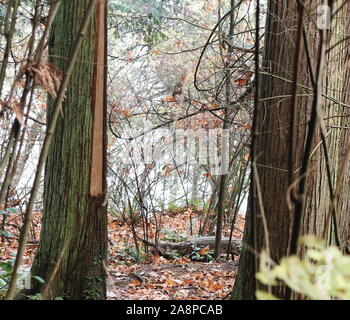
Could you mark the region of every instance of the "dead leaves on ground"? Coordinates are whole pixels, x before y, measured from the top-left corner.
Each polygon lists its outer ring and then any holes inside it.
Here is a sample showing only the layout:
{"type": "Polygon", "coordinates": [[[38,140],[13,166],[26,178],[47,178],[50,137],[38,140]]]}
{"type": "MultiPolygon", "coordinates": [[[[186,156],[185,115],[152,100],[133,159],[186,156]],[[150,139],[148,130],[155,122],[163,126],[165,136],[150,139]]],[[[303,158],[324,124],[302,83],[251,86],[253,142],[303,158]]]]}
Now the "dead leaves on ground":
{"type": "MultiPolygon", "coordinates": [[[[129,260],[124,260],[118,256],[117,252],[133,245],[132,234],[128,225],[122,221],[115,220],[110,222],[109,236],[111,247],[110,279],[108,289],[108,298],[118,300],[128,299],[135,300],[150,300],[154,299],[167,300],[208,300],[223,299],[232,289],[234,283],[237,267],[235,262],[217,263],[206,263],[194,262],[185,256],[171,261],[155,254],[151,255],[147,264],[131,264],[129,260]],[[138,274],[140,278],[135,278],[130,274],[138,274]]],[[[162,213],[162,229],[161,240],[168,233],[175,231],[179,234],[189,235],[190,220],[192,219],[194,233],[198,231],[200,218],[203,214],[189,208],[170,211],[162,213]]],[[[236,227],[243,229],[245,219],[239,215],[236,227]]],[[[155,232],[155,227],[153,223],[148,225],[151,242],[155,232]]],[[[199,254],[204,255],[210,251],[209,246],[199,249],[199,254]]],[[[241,234],[235,229],[234,236],[240,238],[241,234]]],[[[143,230],[138,226],[136,231],[140,236],[143,230]]],[[[224,233],[230,231],[226,229],[224,233]]]]}
{"type": "MultiPolygon", "coordinates": [[[[129,226],[122,221],[118,221],[110,217],[109,222],[109,251],[110,259],[109,266],[108,299],[115,300],[129,299],[134,300],[219,300],[224,298],[232,289],[237,270],[236,262],[216,263],[206,263],[194,262],[184,256],[171,261],[153,253],[150,257],[147,264],[136,264],[118,257],[118,251],[133,247],[132,233],[129,226]]],[[[192,209],[177,211],[165,211],[162,218],[163,233],[161,237],[165,236],[165,232],[176,231],[182,234],[189,234],[189,222],[192,218],[194,231],[198,230],[200,214],[192,209]]],[[[17,239],[9,239],[4,242],[0,242],[0,260],[14,259],[17,249],[17,239]]],[[[29,266],[32,262],[38,245],[36,241],[27,246],[24,263],[29,266]]],[[[7,227],[7,231],[18,235],[18,229],[21,224],[20,216],[16,216],[11,222],[11,227],[7,227]]],[[[39,238],[41,212],[36,212],[34,216],[35,238],[39,238]]],[[[148,226],[151,240],[155,233],[155,227],[151,222],[148,226]]],[[[239,215],[237,227],[243,230],[244,218],[239,215]]],[[[205,254],[209,251],[209,247],[201,248],[199,254],[205,254]]],[[[235,231],[234,236],[238,238],[242,235],[235,231]]],[[[137,230],[139,235],[143,234],[140,226],[137,230]]]]}
{"type": "Polygon", "coordinates": [[[234,262],[222,263],[215,263],[203,264],[197,263],[175,264],[169,262],[165,264],[135,265],[131,267],[121,266],[115,271],[112,271],[112,278],[116,285],[109,283],[108,295],[109,299],[154,300],[154,299],[173,300],[219,300],[224,298],[232,289],[237,268],[234,262]],[[131,269],[133,273],[138,273],[143,280],[141,281],[130,277],[129,281],[120,281],[131,269]]]}

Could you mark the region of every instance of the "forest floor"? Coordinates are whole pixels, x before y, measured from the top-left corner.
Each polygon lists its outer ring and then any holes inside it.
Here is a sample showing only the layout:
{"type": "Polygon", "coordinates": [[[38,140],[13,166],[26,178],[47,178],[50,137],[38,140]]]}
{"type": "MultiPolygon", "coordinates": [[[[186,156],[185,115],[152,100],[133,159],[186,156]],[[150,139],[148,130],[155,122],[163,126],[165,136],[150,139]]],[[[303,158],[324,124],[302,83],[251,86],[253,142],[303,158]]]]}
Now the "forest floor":
{"type": "MultiPolygon", "coordinates": [[[[132,256],[136,251],[125,250],[125,248],[134,248],[134,243],[130,226],[122,221],[112,219],[110,223],[109,236],[111,248],[110,277],[108,292],[109,299],[162,300],[218,300],[227,298],[232,290],[237,269],[236,261],[220,262],[196,262],[186,257],[179,257],[172,260],[168,260],[154,253],[145,257],[143,263],[134,263],[132,256]]],[[[192,220],[192,232],[194,237],[198,232],[201,218],[203,218],[203,213],[190,210],[174,210],[162,213],[160,240],[177,242],[191,239],[190,225],[192,220]]],[[[153,242],[155,227],[151,220],[149,231],[149,241],[153,242]]],[[[199,255],[210,257],[212,253],[208,247],[198,251],[199,255]]],[[[239,216],[236,226],[241,231],[244,227],[244,218],[239,216]]],[[[240,239],[242,234],[235,229],[233,236],[240,239]]],[[[143,231],[139,225],[136,230],[137,235],[142,235],[143,231]]],[[[223,236],[229,236],[229,229],[225,228],[223,236]]]]}
{"type": "MultiPolygon", "coordinates": [[[[198,258],[209,258],[207,262],[192,261],[188,256],[181,257],[174,255],[174,259],[168,260],[151,250],[145,255],[143,241],[138,241],[141,254],[137,258],[132,230],[129,222],[109,214],[109,274],[107,295],[109,300],[218,300],[228,298],[233,286],[238,264],[233,260],[216,262],[212,261],[212,251],[208,248],[203,248],[196,253],[198,258]]],[[[190,210],[177,210],[164,212],[161,218],[161,224],[160,240],[176,242],[190,239],[198,234],[200,221],[203,217],[203,213],[190,210]],[[192,237],[190,230],[192,220],[192,237]]],[[[8,223],[6,229],[9,237],[0,237],[0,261],[10,261],[14,259],[17,249],[17,237],[19,233],[20,218],[17,214],[8,223]]],[[[33,223],[33,228],[24,257],[24,267],[29,269],[37,249],[40,230],[40,213],[35,213],[33,223]]],[[[153,219],[149,219],[151,223],[147,224],[149,241],[153,242],[156,228],[153,219]]],[[[143,223],[139,221],[136,227],[136,234],[142,239],[144,232],[143,223]]],[[[236,226],[240,230],[244,229],[244,218],[239,215],[236,226]]],[[[233,236],[240,239],[242,234],[235,229],[233,236]]],[[[223,235],[228,236],[230,230],[226,227],[223,235]]]]}

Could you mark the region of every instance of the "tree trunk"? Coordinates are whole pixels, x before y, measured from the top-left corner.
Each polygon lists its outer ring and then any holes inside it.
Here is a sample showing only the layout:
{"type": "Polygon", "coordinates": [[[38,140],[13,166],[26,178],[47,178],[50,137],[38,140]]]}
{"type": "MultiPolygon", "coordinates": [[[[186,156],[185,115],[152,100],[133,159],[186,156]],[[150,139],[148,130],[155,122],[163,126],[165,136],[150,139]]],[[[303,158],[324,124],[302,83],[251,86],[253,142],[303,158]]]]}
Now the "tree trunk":
{"type": "MultiPolygon", "coordinates": [[[[216,260],[219,259],[222,250],[221,245],[222,234],[223,224],[225,212],[225,208],[227,180],[228,176],[226,172],[220,176],[219,180],[219,184],[217,210],[216,232],[215,234],[216,238],[215,243],[214,256],[216,260]]],[[[227,130],[229,126],[228,127],[229,116],[229,109],[231,105],[231,85],[232,87],[231,78],[231,71],[228,60],[225,67],[226,71],[226,92],[224,112],[223,126],[223,130],[227,130]]],[[[230,24],[228,37],[231,38],[234,33],[234,18],[235,18],[234,14],[235,0],[231,0],[230,5],[231,3],[230,24]]],[[[232,55],[233,49],[230,44],[228,50],[228,56],[232,55]]],[[[229,150],[222,149],[222,155],[225,151],[229,153],[229,150]]],[[[222,162],[225,161],[223,154],[222,162]]],[[[222,163],[220,164],[223,166],[225,165],[222,163]]]]}
{"type": "MultiPolygon", "coordinates": [[[[32,275],[41,277],[46,280],[46,292],[49,298],[61,297],[69,299],[105,299],[106,295],[107,224],[107,215],[105,198],[106,190],[106,40],[106,1],[97,1],[96,13],[90,25],[90,29],[81,47],[75,68],[71,78],[63,108],[63,117],[59,119],[45,168],[44,207],[40,245],[32,267],[32,275]]],[[[50,49],[51,60],[62,69],[66,62],[63,57],[67,57],[83,17],[89,1],[85,0],[63,1],[56,18],[53,28],[50,49]]],[[[33,290],[38,293],[41,289],[40,284],[33,282],[33,290]]],[[[53,103],[49,100],[48,117],[50,119],[53,103]]]]}
{"type": "Polygon", "coordinates": [[[191,205],[195,207],[197,207],[198,199],[198,184],[201,171],[200,168],[200,167],[195,166],[197,167],[194,167],[192,183],[191,198],[191,205]]]}
{"type": "MultiPolygon", "coordinates": [[[[293,205],[290,211],[287,204],[288,184],[288,157],[290,150],[290,123],[292,99],[291,95],[298,27],[298,13],[296,1],[282,0],[283,1],[270,0],[268,10],[268,19],[266,28],[263,70],[261,81],[260,102],[256,111],[253,142],[253,153],[257,158],[256,163],[257,167],[256,176],[252,176],[249,210],[246,220],[245,235],[243,240],[248,246],[243,246],[238,275],[233,293],[233,299],[255,299],[255,291],[261,286],[256,282],[255,275],[260,265],[256,254],[266,247],[266,236],[263,224],[263,212],[259,202],[257,188],[257,177],[259,178],[263,208],[265,213],[271,257],[276,263],[289,252],[291,229],[295,212],[293,205]]],[[[325,229],[331,199],[327,180],[325,154],[321,144],[312,156],[306,189],[306,204],[302,215],[300,235],[311,234],[322,236],[325,229]]],[[[342,182],[336,180],[342,156],[347,146],[347,135],[344,131],[331,126],[343,126],[349,121],[341,116],[346,109],[337,103],[324,98],[321,103],[327,129],[331,130],[327,138],[333,184],[342,183],[349,180],[348,173],[342,182]]],[[[334,50],[328,53],[327,58],[323,94],[349,104],[349,71],[343,67],[348,55],[349,42],[345,41],[334,50]]],[[[312,91],[298,85],[297,92],[295,126],[293,138],[293,170],[296,178],[302,163],[312,104],[312,91]]],[[[346,196],[338,201],[338,226],[342,244],[348,243],[350,219],[348,212],[349,202],[346,196]]],[[[350,4],[346,4],[333,21],[331,33],[332,37],[330,46],[340,40],[338,35],[347,35],[348,22],[341,18],[349,15],[350,4]]],[[[310,17],[306,17],[304,21],[314,70],[318,58],[319,32],[310,21],[310,17]]],[[[307,62],[306,49],[302,42],[298,67],[299,74],[297,83],[312,88],[307,62]]],[[[305,3],[307,15],[311,14],[316,22],[316,7],[324,3],[319,0],[313,0],[305,3]]],[[[282,285],[274,289],[273,293],[281,298],[288,298],[288,290],[282,285]]],[[[321,141],[318,126],[313,144],[313,151],[321,141]]],[[[333,233],[328,233],[328,242],[334,240],[334,228],[332,228],[333,233]]],[[[334,1],[334,10],[341,5],[344,1],[334,1]]],[[[349,192],[348,182],[343,190],[345,196],[349,192]]]]}

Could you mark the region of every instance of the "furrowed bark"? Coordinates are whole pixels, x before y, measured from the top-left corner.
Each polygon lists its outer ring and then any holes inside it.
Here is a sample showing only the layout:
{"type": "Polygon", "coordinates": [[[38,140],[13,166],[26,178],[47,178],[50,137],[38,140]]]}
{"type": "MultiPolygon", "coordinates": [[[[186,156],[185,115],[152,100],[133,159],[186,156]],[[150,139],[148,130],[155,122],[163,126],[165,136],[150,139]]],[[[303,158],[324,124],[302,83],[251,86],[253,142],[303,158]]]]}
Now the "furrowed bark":
{"type": "MultiPolygon", "coordinates": [[[[296,180],[300,175],[300,169],[305,159],[304,153],[313,104],[315,97],[302,95],[311,92],[305,88],[313,88],[305,42],[300,47],[301,53],[298,65],[298,84],[296,94],[284,99],[278,97],[293,92],[293,76],[295,72],[294,60],[298,33],[298,14],[297,1],[281,1],[271,0],[269,3],[263,63],[264,71],[261,77],[261,95],[255,111],[254,140],[253,155],[259,157],[255,160],[261,185],[263,204],[268,226],[271,257],[277,263],[290,252],[291,229],[295,218],[295,207],[287,201],[290,192],[291,172],[296,180]],[[293,157],[288,159],[289,143],[293,143],[293,157]],[[296,127],[291,138],[291,122],[296,127]],[[291,112],[293,104],[297,110],[291,112]],[[293,96],[296,102],[291,101],[293,96]]],[[[317,123],[314,136],[310,138],[308,143],[312,146],[308,165],[304,172],[307,176],[303,192],[304,204],[298,218],[301,224],[294,229],[292,252],[296,252],[296,240],[300,235],[311,234],[322,237],[326,228],[326,242],[335,244],[334,225],[328,227],[329,206],[332,200],[330,189],[329,170],[332,178],[332,184],[336,189],[338,184],[343,184],[342,195],[336,198],[340,245],[345,249],[349,247],[349,201],[347,195],[349,191],[349,172],[344,177],[339,172],[349,142],[348,131],[341,128],[347,126],[349,122],[344,105],[349,103],[349,68],[344,68],[349,50],[349,40],[340,43],[341,47],[331,52],[327,51],[324,64],[324,75],[318,82],[324,85],[315,93],[317,106],[321,108],[324,118],[324,124],[327,129],[327,148],[323,148],[319,123],[317,123]],[[328,161],[324,155],[328,149],[328,161]],[[333,103],[339,100],[343,103],[333,103]]],[[[255,275],[259,267],[258,255],[265,247],[263,222],[257,196],[252,186],[249,203],[249,212],[247,218],[239,271],[233,294],[233,299],[255,299],[255,289],[267,290],[256,283],[255,275]]],[[[319,0],[303,2],[306,8],[304,24],[313,70],[319,63],[320,49],[325,50],[324,46],[320,46],[320,32],[311,21],[310,16],[316,21],[316,7],[324,3],[319,0]]],[[[340,41],[338,35],[347,35],[349,24],[347,17],[350,9],[350,2],[343,7],[343,1],[334,1],[334,10],[337,14],[332,24],[330,48],[340,41]],[[342,5],[342,10],[336,10],[342,5]]],[[[274,294],[283,299],[289,299],[289,291],[283,284],[273,289],[274,294]]],[[[292,192],[298,197],[297,188],[293,188],[292,192]]]]}
{"type": "MultiPolygon", "coordinates": [[[[55,267],[67,239],[73,232],[73,239],[61,262],[56,276],[49,290],[51,297],[64,296],[71,298],[91,297],[100,298],[105,296],[104,270],[102,262],[105,257],[105,247],[106,219],[102,209],[104,195],[90,196],[89,191],[91,168],[91,149],[94,113],[92,77],[96,72],[95,62],[96,0],[78,0],[76,1],[65,1],[58,14],[53,31],[55,39],[49,54],[56,52],[63,56],[68,56],[68,61],[56,62],[65,71],[62,83],[56,100],[49,103],[48,130],[40,156],[31,196],[28,205],[23,228],[20,237],[20,243],[13,272],[6,299],[13,299],[16,287],[17,271],[21,264],[33,211],[33,206],[41,179],[41,173],[47,158],[44,203],[44,215],[40,247],[32,268],[32,275],[38,275],[45,279],[55,267]],[[64,119],[58,119],[65,94],[67,98],[63,104],[66,112],[64,119]],[[82,255],[87,258],[82,264],[82,255]]],[[[33,283],[33,292],[39,292],[41,285],[33,283]]],[[[98,5],[106,5],[104,1],[98,5]]]]}
{"type": "MultiPolygon", "coordinates": [[[[107,220],[105,196],[106,190],[106,75],[106,1],[98,1],[95,13],[73,74],[70,87],[67,92],[67,99],[64,105],[64,118],[59,121],[53,144],[46,167],[43,229],[40,249],[36,257],[32,270],[32,275],[39,275],[46,279],[50,274],[53,269],[57,276],[51,280],[50,289],[45,289],[51,299],[59,295],[67,299],[106,299],[106,272],[104,267],[107,253],[107,220]],[[69,236],[73,236],[68,247],[64,250],[63,245],[69,236]],[[57,161],[63,164],[57,167],[57,161]]],[[[60,23],[61,20],[81,13],[86,1],[77,1],[73,3],[64,3],[55,27],[52,51],[59,55],[64,54],[66,38],[60,23]]],[[[74,28],[74,18],[71,25],[66,27],[71,33],[74,28]]]]}

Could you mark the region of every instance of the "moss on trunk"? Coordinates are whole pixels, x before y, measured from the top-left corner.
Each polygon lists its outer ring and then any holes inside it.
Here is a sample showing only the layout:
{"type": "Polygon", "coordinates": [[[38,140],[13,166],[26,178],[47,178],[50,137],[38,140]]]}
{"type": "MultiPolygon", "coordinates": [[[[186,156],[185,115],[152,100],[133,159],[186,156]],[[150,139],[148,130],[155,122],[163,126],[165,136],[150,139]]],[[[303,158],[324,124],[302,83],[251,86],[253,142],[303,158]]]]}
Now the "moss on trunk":
{"type": "MultiPolygon", "coordinates": [[[[47,281],[54,269],[58,267],[56,275],[48,288],[49,298],[62,297],[70,299],[104,299],[106,295],[106,279],[105,264],[107,252],[107,218],[105,202],[106,180],[106,156],[104,150],[106,145],[105,120],[106,101],[105,94],[105,74],[97,78],[96,73],[101,73],[98,62],[102,59],[102,71],[105,71],[105,49],[97,55],[97,47],[106,45],[105,36],[105,25],[100,25],[99,14],[105,14],[105,1],[100,1],[97,9],[81,48],[73,74],[71,78],[63,108],[64,116],[59,119],[50,150],[45,170],[44,197],[44,209],[40,245],[32,269],[32,274],[39,276],[47,281]],[[93,164],[93,144],[100,144],[102,166],[100,162],[97,171],[93,164]],[[91,194],[91,180],[96,179],[96,174],[102,183],[98,193],[91,194]],[[103,83],[98,85],[98,90],[103,92],[103,99],[96,99],[96,82],[102,79],[103,83]],[[96,108],[100,110],[101,118],[95,126],[96,108]],[[90,179],[93,171],[94,178],[90,179]],[[97,130],[100,134],[96,135],[97,130]]],[[[50,45],[50,59],[63,70],[70,50],[89,1],[85,0],[63,1],[54,23],[50,45]]],[[[53,102],[49,99],[48,114],[48,122],[52,111],[53,102]]],[[[40,291],[40,284],[33,283],[34,292],[40,291]]]]}

